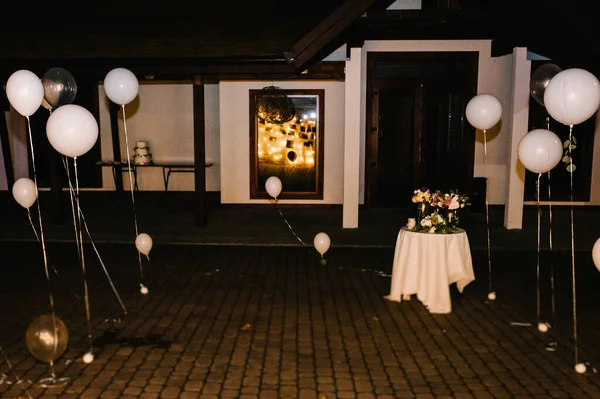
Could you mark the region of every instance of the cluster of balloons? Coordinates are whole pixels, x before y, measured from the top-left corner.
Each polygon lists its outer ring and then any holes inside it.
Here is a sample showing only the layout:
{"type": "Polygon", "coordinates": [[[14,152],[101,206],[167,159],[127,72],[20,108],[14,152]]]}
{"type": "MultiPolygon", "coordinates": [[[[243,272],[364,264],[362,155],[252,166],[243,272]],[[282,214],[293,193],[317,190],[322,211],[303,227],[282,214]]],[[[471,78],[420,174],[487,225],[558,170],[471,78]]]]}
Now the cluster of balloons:
{"type": "Polygon", "coordinates": [[[98,126],[96,120],[90,112],[81,106],[70,104],[74,99],[77,91],[77,85],[72,75],[67,71],[61,68],[51,68],[41,80],[34,72],[26,70],[19,70],[13,73],[9,78],[6,85],[6,91],[9,102],[18,113],[28,118],[36,112],[44,102],[46,108],[52,111],[46,126],[46,132],[50,143],[60,154],[71,157],[76,157],[87,153],[96,143],[98,136],[98,126]]]}
{"type": "MultiPolygon", "coordinates": [[[[545,106],[548,113],[552,118],[565,125],[572,126],[584,122],[596,113],[600,105],[600,83],[594,75],[583,69],[575,68],[564,70],[553,64],[544,64],[534,71],[530,83],[530,91],[532,96],[540,105],[545,106]]],[[[536,129],[526,134],[519,143],[518,150],[519,159],[526,169],[534,173],[545,173],[551,170],[559,164],[562,158],[563,145],[559,137],[548,129],[536,129]]]]}
{"type": "MultiPolygon", "coordinates": [[[[71,73],[64,69],[56,67],[47,71],[41,80],[35,73],[28,70],[19,70],[13,73],[7,81],[5,90],[11,106],[20,114],[28,119],[42,106],[51,112],[46,127],[47,138],[54,149],[64,156],[76,158],[88,152],[97,142],[99,132],[97,120],[88,110],[80,106],[71,104],[77,95],[77,84],[71,73]]],[[[68,332],[64,322],[54,315],[44,315],[35,319],[29,326],[26,333],[26,346],[33,356],[40,361],[51,363],[64,354],[68,341],[68,332]]],[[[139,82],[132,72],[123,68],[115,68],[105,76],[104,86],[107,97],[112,101],[122,106],[132,101],[139,93],[139,82]]],[[[34,181],[28,178],[19,178],[13,186],[12,191],[15,201],[28,210],[37,200],[37,189],[34,181]]],[[[148,234],[139,234],[136,240],[136,246],[139,252],[148,256],[152,247],[152,240],[148,234]]],[[[95,356],[90,352],[83,356],[84,363],[91,363],[95,356]]],[[[147,295],[148,289],[142,286],[142,293],[147,295]]]]}
{"type": "Polygon", "coordinates": [[[42,105],[47,109],[51,111],[59,107],[73,102],[77,93],[77,85],[75,80],[71,73],[63,68],[55,67],[47,71],[41,80],[35,73],[27,70],[20,70],[13,73],[9,78],[6,84],[6,91],[9,101],[15,110],[25,117],[33,115],[42,105]]]}
{"type": "MultiPolygon", "coordinates": [[[[325,253],[329,250],[331,242],[330,238],[325,232],[319,232],[314,238],[313,242],[314,246],[317,251],[321,256],[321,263],[325,265],[326,261],[323,257],[325,253]]],[[[265,184],[265,188],[268,194],[276,200],[276,201],[282,190],[282,183],[280,179],[276,176],[271,176],[266,180],[265,184]]]]}

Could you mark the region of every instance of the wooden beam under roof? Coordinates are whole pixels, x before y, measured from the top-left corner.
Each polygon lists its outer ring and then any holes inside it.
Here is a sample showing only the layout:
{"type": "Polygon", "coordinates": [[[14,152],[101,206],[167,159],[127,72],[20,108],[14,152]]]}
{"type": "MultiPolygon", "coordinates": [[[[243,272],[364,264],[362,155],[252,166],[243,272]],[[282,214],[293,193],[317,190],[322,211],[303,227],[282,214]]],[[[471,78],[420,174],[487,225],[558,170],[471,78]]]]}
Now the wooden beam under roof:
{"type": "Polygon", "coordinates": [[[376,0],[347,0],[339,7],[323,20],[313,29],[301,38],[297,43],[292,46],[291,51],[293,59],[293,64],[295,68],[301,70],[305,68],[307,64],[311,62],[320,51],[341,34],[364,14],[371,7],[379,1],[376,0]]]}

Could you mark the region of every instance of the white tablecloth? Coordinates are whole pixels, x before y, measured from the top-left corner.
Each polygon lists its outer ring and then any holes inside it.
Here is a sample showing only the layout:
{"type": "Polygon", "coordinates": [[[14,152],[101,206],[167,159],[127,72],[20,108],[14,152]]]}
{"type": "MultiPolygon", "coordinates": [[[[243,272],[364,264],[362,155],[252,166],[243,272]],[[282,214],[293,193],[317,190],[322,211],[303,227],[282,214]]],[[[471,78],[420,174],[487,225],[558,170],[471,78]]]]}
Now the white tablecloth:
{"type": "Polygon", "coordinates": [[[445,314],[451,312],[450,284],[456,283],[458,289],[462,294],[463,288],[475,279],[473,270],[469,242],[465,230],[459,229],[453,234],[431,234],[427,232],[412,232],[403,226],[398,235],[395,251],[390,294],[387,299],[400,302],[403,296],[409,296],[416,293],[418,299],[426,306],[431,313],[445,314]]]}

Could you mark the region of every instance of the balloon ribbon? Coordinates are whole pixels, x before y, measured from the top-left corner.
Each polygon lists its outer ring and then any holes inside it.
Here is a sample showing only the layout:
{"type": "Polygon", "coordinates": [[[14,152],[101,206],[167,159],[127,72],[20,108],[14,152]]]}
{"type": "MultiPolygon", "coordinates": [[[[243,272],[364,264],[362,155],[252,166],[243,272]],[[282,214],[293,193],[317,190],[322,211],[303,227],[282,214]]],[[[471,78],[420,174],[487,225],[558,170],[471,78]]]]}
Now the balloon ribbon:
{"type": "MultiPolygon", "coordinates": [[[[86,319],[88,331],[88,339],[90,348],[90,352],[93,352],[93,343],[91,321],[90,307],[89,300],[89,294],[86,273],[86,269],[84,251],[83,241],[82,236],[82,230],[83,229],[79,228],[79,237],[81,261],[82,272],[83,276],[85,309],[86,313],[86,319]]],[[[74,157],[75,183],[76,181],[76,195],[78,199],[80,193],[79,186],[78,174],[77,157],[74,157]]],[[[77,200],[78,216],[78,225],[81,226],[81,212],[79,200],[77,200]]]]}
{"type": "MultiPolygon", "coordinates": [[[[84,228],[100,264],[105,274],[113,292],[117,299],[125,314],[127,314],[127,310],[117,290],[98,250],[89,229],[83,212],[80,207],[79,198],[75,193],[70,177],[68,162],[68,159],[65,157],[63,164],[66,169],[73,210],[77,207],[81,220],[81,224],[80,228],[84,228]]],[[[77,233],[77,222],[75,218],[75,214],[73,213],[77,244],[79,241],[79,237],[77,233]]],[[[81,261],[81,254],[78,250],[78,255],[81,261]]]]}
{"type": "MultiPolygon", "coordinates": [[[[0,354],[2,354],[7,365],[10,371],[14,374],[15,378],[15,384],[21,382],[21,380],[17,373],[13,367],[8,357],[7,353],[3,350],[2,346],[0,346],[0,354]]],[[[24,391],[29,399],[33,399],[31,395],[25,387],[24,391]]],[[[2,380],[0,380],[1,384],[2,380]]]]}
{"type": "Polygon", "coordinates": [[[572,291],[573,324],[574,355],[576,365],[579,364],[579,354],[577,324],[576,276],[575,271],[575,257],[574,234],[574,213],[573,198],[574,194],[573,189],[573,170],[572,147],[572,135],[573,125],[570,125],[569,132],[569,139],[568,150],[569,156],[570,190],[570,194],[569,198],[570,202],[570,217],[571,239],[571,257],[572,291]]]}
{"type": "MultiPolygon", "coordinates": [[[[135,195],[134,193],[135,189],[133,181],[133,174],[131,164],[131,159],[129,147],[129,143],[125,109],[125,105],[122,105],[123,123],[124,129],[124,133],[126,144],[126,152],[128,168],[128,173],[130,188],[134,220],[135,234],[135,238],[136,240],[139,234],[138,223],[135,200],[135,195]]],[[[140,274],[142,282],[144,278],[143,267],[141,253],[138,249],[138,259],[140,274]]]]}
{"type": "MultiPolygon", "coordinates": [[[[53,330],[56,335],[57,330],[53,293],[52,293],[50,275],[48,265],[48,259],[46,249],[40,201],[37,181],[37,177],[35,157],[30,119],[28,115],[26,118],[27,122],[31,157],[32,170],[34,181],[39,223],[40,241],[42,249],[43,259],[45,272],[48,288],[50,310],[53,323],[53,330]]],[[[53,362],[50,362],[50,369],[53,376],[55,375],[53,362]]],[[[54,351],[56,352],[58,343],[58,339],[54,341],[54,351]]]]}
{"type": "MultiPolygon", "coordinates": [[[[487,243],[488,267],[488,283],[489,293],[493,292],[492,281],[492,273],[491,250],[490,228],[489,217],[489,202],[487,192],[487,185],[486,183],[485,202],[486,223],[487,243]]],[[[488,174],[487,173],[487,134],[486,130],[483,130],[484,146],[484,173],[488,174]]]]}

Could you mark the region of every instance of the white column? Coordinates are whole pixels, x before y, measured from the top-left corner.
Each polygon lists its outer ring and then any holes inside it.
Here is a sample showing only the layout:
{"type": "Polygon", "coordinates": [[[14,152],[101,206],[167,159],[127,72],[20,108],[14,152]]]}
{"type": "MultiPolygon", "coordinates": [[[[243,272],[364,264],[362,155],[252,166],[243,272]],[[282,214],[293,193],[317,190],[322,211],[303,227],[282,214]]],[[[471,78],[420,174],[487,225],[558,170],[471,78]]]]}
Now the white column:
{"type": "Polygon", "coordinates": [[[7,115],[7,121],[9,132],[9,139],[12,153],[13,163],[13,167],[15,175],[15,180],[24,177],[29,177],[29,161],[30,153],[28,145],[26,118],[22,116],[12,107],[10,111],[7,115]]]}
{"type": "Polygon", "coordinates": [[[362,48],[351,48],[350,53],[350,59],[346,60],[345,73],[345,114],[344,137],[344,181],[343,204],[343,228],[358,228],[359,210],[359,204],[360,160],[361,96],[361,62],[362,48]]]}
{"type": "Polygon", "coordinates": [[[522,229],[523,211],[525,169],[518,159],[517,151],[519,142],[528,131],[529,106],[530,88],[529,90],[531,63],[527,58],[527,49],[522,47],[513,48],[513,74],[511,96],[511,109],[509,122],[509,135],[507,177],[507,186],[504,225],[507,229],[522,229]]]}

